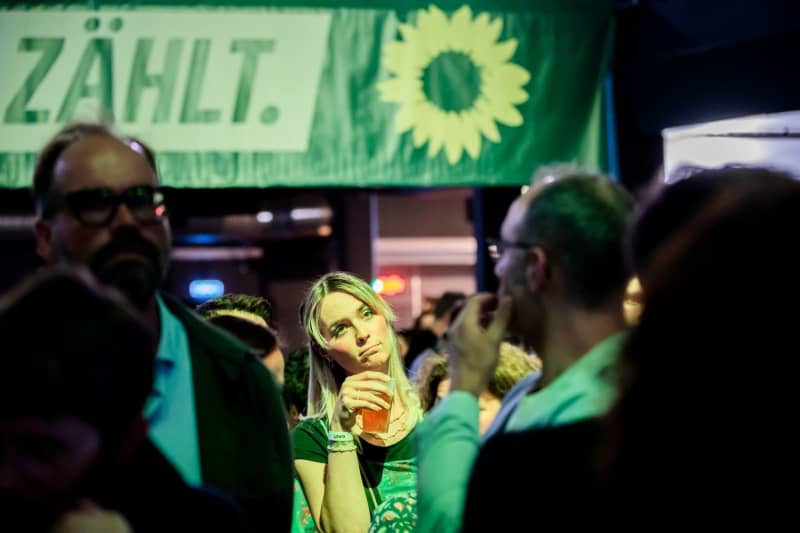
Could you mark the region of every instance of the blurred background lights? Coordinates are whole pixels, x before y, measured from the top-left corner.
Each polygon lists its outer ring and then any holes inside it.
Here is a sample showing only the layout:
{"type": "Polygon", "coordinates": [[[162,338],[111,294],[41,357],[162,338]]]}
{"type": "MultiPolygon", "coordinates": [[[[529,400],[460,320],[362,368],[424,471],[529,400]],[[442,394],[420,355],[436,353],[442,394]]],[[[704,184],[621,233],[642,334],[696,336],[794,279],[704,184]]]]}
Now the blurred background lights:
{"type": "Polygon", "coordinates": [[[224,285],[222,281],[215,279],[198,279],[190,282],[189,287],[189,294],[192,299],[199,301],[203,301],[221,296],[224,294],[224,285]]]}
{"type": "Polygon", "coordinates": [[[405,278],[396,274],[391,274],[387,275],[381,275],[372,281],[372,288],[379,294],[383,296],[393,296],[401,294],[406,290],[407,283],[405,278]]]}
{"type": "Polygon", "coordinates": [[[269,211],[265,210],[257,213],[256,215],[256,219],[259,223],[266,224],[270,223],[273,219],[273,214],[269,211]]]}

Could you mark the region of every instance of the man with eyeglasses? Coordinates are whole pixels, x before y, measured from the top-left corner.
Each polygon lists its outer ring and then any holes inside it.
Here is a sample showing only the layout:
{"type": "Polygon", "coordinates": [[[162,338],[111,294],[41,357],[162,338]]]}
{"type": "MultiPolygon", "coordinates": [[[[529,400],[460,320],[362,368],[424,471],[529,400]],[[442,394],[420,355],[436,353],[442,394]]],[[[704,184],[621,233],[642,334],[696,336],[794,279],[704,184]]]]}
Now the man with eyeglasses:
{"type": "MultiPolygon", "coordinates": [[[[497,295],[481,294],[470,298],[447,334],[446,349],[450,357],[451,392],[426,418],[417,429],[419,532],[459,532],[471,469],[481,445],[478,429],[478,396],[485,390],[497,364],[498,347],[508,334],[523,340],[542,359],[543,371],[524,379],[508,393],[484,440],[497,433],[563,425],[604,415],[615,398],[614,366],[626,334],[622,302],[629,273],[623,253],[624,237],[634,201],[623,188],[606,177],[569,171],[556,178],[550,168],[548,177],[534,180],[534,185],[511,205],[501,228],[501,238],[490,243],[497,261],[495,273],[501,282],[497,295]]],[[[520,461],[548,460],[547,458],[519,457],[520,461]]],[[[522,518],[525,510],[516,509],[522,518]]]]}
{"type": "Polygon", "coordinates": [[[39,154],[32,183],[37,213],[34,229],[38,253],[50,266],[61,263],[87,265],[100,281],[119,289],[142,311],[159,334],[155,380],[145,408],[150,437],[188,483],[210,485],[231,493],[244,507],[257,529],[289,530],[292,501],[292,462],[286,423],[278,390],[272,377],[248,347],[206,323],[178,301],[158,290],[167,272],[171,247],[171,232],[166,207],[151,152],[140,142],[119,137],[99,124],[76,124],[61,130],[39,154]]]}

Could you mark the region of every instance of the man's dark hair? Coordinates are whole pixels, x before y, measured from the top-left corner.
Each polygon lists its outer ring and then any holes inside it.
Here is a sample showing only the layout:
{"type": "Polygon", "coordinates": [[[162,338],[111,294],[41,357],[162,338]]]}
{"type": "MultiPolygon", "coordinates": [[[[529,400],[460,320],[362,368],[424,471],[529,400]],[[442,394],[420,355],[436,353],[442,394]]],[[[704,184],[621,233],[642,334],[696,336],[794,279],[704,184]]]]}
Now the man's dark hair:
{"type": "Polygon", "coordinates": [[[603,304],[614,294],[623,290],[629,277],[624,251],[624,241],[634,202],[629,193],[620,185],[606,177],[588,174],[571,174],[546,185],[533,197],[525,215],[525,240],[540,245],[550,259],[560,267],[565,274],[566,289],[572,300],[588,308],[594,308],[603,304]]]}
{"type": "Polygon", "coordinates": [[[437,301],[434,310],[434,315],[436,319],[440,319],[448,315],[453,308],[455,306],[466,299],[466,294],[462,292],[448,291],[442,294],[437,301]]]}
{"type": "Polygon", "coordinates": [[[196,310],[202,315],[207,318],[214,316],[220,311],[227,311],[234,310],[248,312],[261,318],[270,326],[272,326],[272,305],[267,299],[257,296],[242,294],[226,294],[217,298],[208,300],[197,306],[196,310]]]}
{"type": "Polygon", "coordinates": [[[228,331],[248,345],[266,353],[272,352],[278,344],[277,334],[271,326],[272,307],[269,301],[261,297],[242,294],[228,294],[209,300],[197,306],[196,310],[211,323],[228,331]],[[239,316],[226,314],[227,311],[239,311],[251,314],[264,320],[266,326],[239,316]]]}

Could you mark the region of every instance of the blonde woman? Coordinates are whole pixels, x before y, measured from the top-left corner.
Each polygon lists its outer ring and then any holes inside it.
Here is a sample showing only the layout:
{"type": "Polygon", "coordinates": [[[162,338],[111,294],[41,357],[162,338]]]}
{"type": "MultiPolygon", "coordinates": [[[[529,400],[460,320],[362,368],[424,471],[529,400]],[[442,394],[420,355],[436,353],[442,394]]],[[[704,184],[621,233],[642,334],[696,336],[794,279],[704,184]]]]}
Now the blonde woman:
{"type": "Polygon", "coordinates": [[[367,532],[371,525],[393,520],[415,523],[416,464],[410,436],[422,414],[417,394],[406,377],[391,322],[395,319],[392,310],[366,282],[348,273],[334,272],[321,277],[309,290],[301,310],[302,322],[308,338],[311,352],[308,417],[292,431],[296,470],[318,529],[324,532],[367,532]],[[365,427],[365,419],[387,408],[389,412],[388,430],[377,432],[365,427]]]}

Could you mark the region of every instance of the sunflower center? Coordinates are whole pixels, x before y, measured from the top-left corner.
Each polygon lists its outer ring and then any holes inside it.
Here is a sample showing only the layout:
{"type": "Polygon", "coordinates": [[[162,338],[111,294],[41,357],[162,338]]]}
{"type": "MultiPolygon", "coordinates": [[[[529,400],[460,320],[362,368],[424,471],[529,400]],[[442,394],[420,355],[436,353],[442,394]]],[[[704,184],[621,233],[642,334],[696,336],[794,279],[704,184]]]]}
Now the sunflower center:
{"type": "Polygon", "coordinates": [[[465,53],[453,51],[446,51],[437,56],[427,67],[422,75],[423,90],[429,101],[433,103],[445,112],[452,111],[457,112],[471,108],[480,94],[481,82],[481,71],[465,53]]]}

